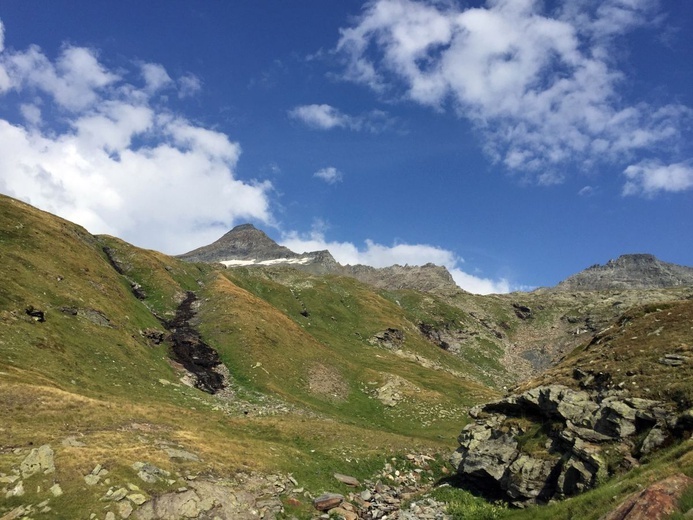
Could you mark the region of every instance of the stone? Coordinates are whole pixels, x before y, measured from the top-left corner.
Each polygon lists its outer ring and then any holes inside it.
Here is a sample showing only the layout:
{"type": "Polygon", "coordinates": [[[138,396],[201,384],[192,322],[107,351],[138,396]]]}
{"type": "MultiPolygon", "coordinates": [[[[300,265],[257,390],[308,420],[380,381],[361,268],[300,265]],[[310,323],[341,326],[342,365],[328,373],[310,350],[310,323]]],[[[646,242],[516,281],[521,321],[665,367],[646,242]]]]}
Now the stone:
{"type": "Polygon", "coordinates": [[[337,507],[329,510],[328,513],[331,517],[335,516],[342,519],[347,520],[358,520],[358,516],[355,512],[349,511],[341,507],[337,507]]]}
{"type": "Polygon", "coordinates": [[[20,480],[15,487],[10,490],[6,492],[6,498],[8,498],[22,496],[26,493],[24,488],[23,481],[20,480]]]}
{"type": "Polygon", "coordinates": [[[360,483],[356,478],[338,473],[335,473],[334,476],[335,479],[347,485],[347,486],[356,487],[360,486],[360,483]]]}
{"type": "Polygon", "coordinates": [[[150,463],[136,462],[131,467],[138,472],[138,477],[145,482],[150,483],[155,483],[159,481],[159,479],[164,479],[170,476],[170,472],[157,467],[150,463]]]}
{"type": "Polygon", "coordinates": [[[57,483],[50,487],[49,490],[54,497],[58,497],[64,494],[63,493],[63,492],[60,485],[57,483]]]}
{"type": "Polygon", "coordinates": [[[110,511],[106,513],[105,520],[116,520],[116,517],[114,513],[110,511]]]}
{"type": "Polygon", "coordinates": [[[343,495],[334,493],[326,493],[321,495],[313,500],[313,505],[317,510],[322,511],[327,511],[334,508],[339,506],[343,502],[345,497],[343,495]]]}
{"type": "Polygon", "coordinates": [[[99,475],[90,474],[85,476],[84,475],[84,480],[87,485],[89,486],[93,486],[99,483],[100,479],[99,475]]]}
{"type": "Polygon", "coordinates": [[[0,518],[0,520],[15,520],[25,515],[27,512],[24,506],[18,506],[10,511],[0,518]]]}
{"type": "Polygon", "coordinates": [[[133,511],[132,504],[126,500],[121,501],[123,502],[118,502],[117,509],[118,507],[118,513],[120,516],[120,518],[129,518],[133,511]]]}
{"type": "Polygon", "coordinates": [[[600,518],[600,520],[663,520],[677,511],[679,499],[687,487],[693,485],[693,479],[680,473],[659,481],[651,485],[644,490],[632,494],[614,510],[600,518]]]}
{"type": "Polygon", "coordinates": [[[46,444],[32,450],[22,462],[20,465],[20,470],[23,478],[28,478],[38,473],[48,474],[55,472],[54,457],[54,453],[50,445],[46,444]]]}
{"type": "Polygon", "coordinates": [[[129,491],[125,488],[121,487],[112,493],[108,498],[109,500],[114,501],[120,501],[124,499],[127,495],[129,491]]]}
{"type": "Polygon", "coordinates": [[[658,426],[652,428],[643,441],[639,450],[642,455],[648,454],[662,446],[668,441],[670,437],[667,432],[658,426]]]}
{"type": "Polygon", "coordinates": [[[199,462],[200,458],[195,454],[186,451],[181,449],[169,448],[165,448],[164,452],[165,451],[170,458],[175,459],[179,459],[192,461],[199,462]]]}
{"type": "Polygon", "coordinates": [[[555,461],[537,459],[521,453],[510,465],[501,483],[501,487],[505,489],[510,498],[515,499],[521,498],[525,502],[527,498],[532,499],[538,499],[546,487],[547,482],[555,465],[555,461]]]}
{"type": "Polygon", "coordinates": [[[134,494],[127,495],[127,499],[129,500],[136,505],[141,505],[145,503],[147,499],[146,498],[143,494],[136,493],[132,493],[134,494]]]}

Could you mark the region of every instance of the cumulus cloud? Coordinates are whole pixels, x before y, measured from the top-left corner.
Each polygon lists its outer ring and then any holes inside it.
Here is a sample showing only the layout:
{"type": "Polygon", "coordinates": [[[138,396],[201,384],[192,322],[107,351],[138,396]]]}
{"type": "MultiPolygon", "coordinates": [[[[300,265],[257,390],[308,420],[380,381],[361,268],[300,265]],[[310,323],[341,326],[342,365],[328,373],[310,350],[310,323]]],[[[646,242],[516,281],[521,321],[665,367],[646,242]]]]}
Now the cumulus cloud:
{"type": "Polygon", "coordinates": [[[172,80],[163,66],[159,64],[147,63],[141,65],[141,69],[146,85],[145,89],[149,92],[155,92],[171,84],[172,80]]]}
{"type": "Polygon", "coordinates": [[[392,120],[385,112],[378,110],[374,110],[365,114],[355,116],[345,114],[335,107],[327,104],[312,104],[310,105],[301,105],[294,108],[288,112],[290,117],[301,122],[311,128],[321,130],[330,130],[336,128],[343,128],[358,131],[362,130],[376,133],[384,130],[392,124],[392,120]]]}
{"type": "Polygon", "coordinates": [[[667,165],[657,161],[644,161],[638,164],[628,166],[623,173],[627,179],[622,192],[624,196],[641,194],[647,196],[652,196],[660,192],[680,192],[693,188],[693,163],[689,162],[676,163],[667,165]]]}
{"type": "Polygon", "coordinates": [[[179,253],[212,241],[236,222],[254,219],[267,223],[272,221],[269,205],[270,183],[245,182],[236,178],[235,169],[241,150],[239,145],[220,132],[201,127],[164,107],[165,98],[156,97],[159,90],[174,84],[162,65],[146,64],[139,67],[146,83],[142,89],[130,84],[100,61],[96,51],[82,47],[66,46],[54,62],[33,46],[23,51],[3,50],[0,54],[0,93],[14,90],[22,100],[20,106],[23,120],[0,119],[0,191],[85,226],[93,233],[111,233],[136,244],[172,253],[179,253]],[[60,125],[51,125],[41,113],[58,113],[60,125]]]}
{"type": "Polygon", "coordinates": [[[319,170],[315,172],[313,176],[322,180],[329,184],[334,184],[342,181],[342,173],[334,167],[327,167],[319,170]]]}
{"type": "Polygon", "coordinates": [[[390,246],[379,244],[371,240],[365,240],[365,247],[360,248],[349,242],[326,241],[323,231],[315,230],[306,236],[295,232],[287,233],[280,243],[292,250],[300,253],[327,249],[340,264],[347,265],[353,265],[360,264],[375,267],[385,267],[393,265],[424,265],[428,263],[445,266],[451,274],[457,285],[463,289],[476,294],[505,293],[510,292],[511,288],[509,282],[504,279],[494,280],[475,276],[461,270],[459,265],[464,261],[452,252],[438,247],[424,244],[397,244],[390,246]]]}
{"type": "Polygon", "coordinates": [[[509,170],[524,172],[543,185],[562,181],[558,173],[569,163],[585,168],[597,161],[623,161],[638,153],[672,149],[680,142],[685,120],[689,120],[693,113],[689,107],[674,103],[662,106],[624,103],[618,89],[626,78],[614,59],[617,37],[649,22],[655,16],[657,3],[653,0],[606,0],[600,3],[584,0],[563,0],[549,11],[543,2],[528,0],[487,0],[485,7],[463,8],[452,2],[397,0],[371,0],[353,26],[343,29],[335,51],[345,60],[344,78],[367,85],[377,92],[393,93],[440,111],[452,107],[460,117],[469,119],[483,135],[485,151],[509,170]]]}

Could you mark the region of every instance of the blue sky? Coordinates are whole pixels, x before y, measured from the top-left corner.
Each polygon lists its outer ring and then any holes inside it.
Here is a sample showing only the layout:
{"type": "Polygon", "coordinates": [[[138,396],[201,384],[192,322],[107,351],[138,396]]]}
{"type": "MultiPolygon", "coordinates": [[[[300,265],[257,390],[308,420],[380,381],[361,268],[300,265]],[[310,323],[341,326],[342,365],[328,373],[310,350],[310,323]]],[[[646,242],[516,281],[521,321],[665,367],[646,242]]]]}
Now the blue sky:
{"type": "Polygon", "coordinates": [[[142,2],[2,0],[0,10],[0,191],[84,225],[90,232],[114,234],[137,245],[175,254],[211,242],[235,225],[250,221],[295,251],[329,248],[339,262],[376,265],[436,263],[446,265],[462,288],[481,294],[552,285],[577,271],[625,253],[648,252],[670,262],[693,266],[693,59],[693,4],[685,0],[572,0],[568,1],[496,0],[476,2],[387,0],[327,2],[323,0],[156,1],[142,2]]]}

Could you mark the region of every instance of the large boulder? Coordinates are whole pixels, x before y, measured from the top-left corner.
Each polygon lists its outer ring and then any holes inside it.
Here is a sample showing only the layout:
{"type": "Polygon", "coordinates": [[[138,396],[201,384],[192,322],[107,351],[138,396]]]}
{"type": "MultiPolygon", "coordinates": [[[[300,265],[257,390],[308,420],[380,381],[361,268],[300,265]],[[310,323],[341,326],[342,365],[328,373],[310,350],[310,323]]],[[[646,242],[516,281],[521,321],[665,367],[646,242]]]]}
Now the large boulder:
{"type": "Polygon", "coordinates": [[[631,398],[626,391],[577,391],[561,385],[546,385],[472,409],[469,415],[475,420],[463,429],[458,439],[459,447],[450,459],[463,483],[480,491],[490,497],[501,497],[518,506],[544,502],[577,494],[594,487],[612,473],[637,464],[637,458],[666,444],[673,436],[681,433],[683,424],[689,425],[687,412],[678,417],[659,401],[631,398]]]}

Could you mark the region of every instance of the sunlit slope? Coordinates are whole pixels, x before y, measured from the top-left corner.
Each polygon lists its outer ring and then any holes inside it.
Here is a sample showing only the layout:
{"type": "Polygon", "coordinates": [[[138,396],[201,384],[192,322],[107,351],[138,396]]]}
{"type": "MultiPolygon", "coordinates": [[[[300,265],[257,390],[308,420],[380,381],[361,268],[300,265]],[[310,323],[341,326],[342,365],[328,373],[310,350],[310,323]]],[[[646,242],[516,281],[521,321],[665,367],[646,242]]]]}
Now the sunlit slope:
{"type": "Polygon", "coordinates": [[[492,397],[495,393],[472,378],[465,362],[425,340],[399,308],[354,279],[337,277],[315,277],[288,269],[234,270],[222,273],[202,291],[204,299],[199,311],[200,329],[221,354],[234,379],[243,385],[280,396],[284,399],[342,420],[406,434],[443,437],[465,417],[465,411],[472,403],[492,397]],[[395,347],[384,346],[371,338],[388,328],[402,331],[403,341],[395,347]]]}
{"type": "Polygon", "coordinates": [[[0,292],[0,362],[6,377],[12,376],[24,381],[43,382],[86,395],[126,395],[140,394],[157,398],[156,381],[162,377],[172,378],[173,374],[165,348],[152,348],[139,332],[148,329],[160,329],[161,325],[144,304],[132,295],[128,281],[114,270],[103,253],[99,241],[78,226],[3,196],[0,200],[0,276],[3,280],[0,292]]]}
{"type": "Polygon", "coordinates": [[[311,492],[320,492],[335,470],[365,478],[393,454],[421,450],[448,453],[469,406],[495,396],[463,362],[422,338],[402,308],[351,279],[322,279],[291,273],[304,292],[300,302],[287,285],[264,280],[260,286],[278,297],[264,299],[254,294],[250,277],[243,284],[229,271],[209,265],[184,263],[156,252],[141,250],[113,237],[93,237],[82,228],[5,196],[0,199],[0,434],[0,473],[11,476],[32,447],[50,443],[55,453],[56,473],[26,479],[25,495],[9,497],[0,504],[0,512],[51,498],[51,512],[32,514],[36,518],[81,518],[85,511],[103,511],[103,488],[85,486],[84,479],[98,463],[109,470],[113,482],[138,482],[147,498],[182,484],[141,483],[131,465],[139,461],[150,462],[176,475],[196,473],[228,475],[240,470],[291,472],[311,492]],[[188,290],[199,297],[194,325],[220,354],[230,373],[231,394],[216,397],[181,383],[185,371],[171,359],[165,326],[188,290]],[[372,335],[389,328],[403,330],[404,340],[395,351],[368,341],[372,335]],[[166,455],[170,445],[196,455],[200,460],[178,460],[166,455]],[[55,482],[61,485],[64,496],[44,496],[55,482]],[[163,342],[152,342],[152,335],[161,334],[163,342]]]}

